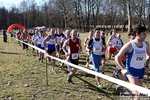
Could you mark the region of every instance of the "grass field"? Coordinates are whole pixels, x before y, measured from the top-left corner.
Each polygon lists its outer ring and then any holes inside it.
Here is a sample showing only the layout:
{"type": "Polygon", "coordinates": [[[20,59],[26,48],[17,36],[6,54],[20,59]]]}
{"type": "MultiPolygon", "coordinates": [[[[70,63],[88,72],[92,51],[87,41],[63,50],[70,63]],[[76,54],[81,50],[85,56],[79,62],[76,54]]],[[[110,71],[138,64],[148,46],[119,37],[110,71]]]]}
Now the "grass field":
{"type": "MultiPolygon", "coordinates": [[[[17,44],[17,42],[14,38],[13,42],[9,37],[8,42],[9,43],[5,43],[2,41],[2,37],[0,34],[0,100],[54,100],[119,100],[120,98],[120,92],[124,92],[125,88],[120,89],[122,90],[117,91],[115,90],[116,84],[110,82],[103,79],[101,79],[101,82],[104,88],[102,89],[97,88],[97,84],[95,80],[94,81],[94,76],[79,70],[73,79],[73,81],[76,83],[73,85],[68,84],[67,79],[67,69],[65,68],[59,67],[59,63],[57,61],[56,70],[57,74],[54,74],[51,70],[51,63],[48,64],[48,81],[49,85],[47,86],[46,87],[45,72],[45,60],[43,64],[37,60],[35,56],[35,53],[31,53],[32,49],[30,47],[29,56],[25,56],[25,51],[21,49],[23,48],[17,44]]],[[[111,60],[106,62],[106,70],[105,74],[111,76],[115,68],[115,63],[114,58],[111,60]]],[[[80,66],[84,67],[86,63],[85,58],[85,50],[81,53],[80,66]]],[[[150,88],[150,78],[148,77],[149,78],[144,80],[144,87],[150,88]]],[[[126,34],[122,34],[122,38],[124,42],[128,42],[127,36],[126,34]]],[[[84,33],[80,35],[82,42],[86,36],[89,34],[84,33]]],[[[148,35],[147,40],[150,38],[148,35]]]]}

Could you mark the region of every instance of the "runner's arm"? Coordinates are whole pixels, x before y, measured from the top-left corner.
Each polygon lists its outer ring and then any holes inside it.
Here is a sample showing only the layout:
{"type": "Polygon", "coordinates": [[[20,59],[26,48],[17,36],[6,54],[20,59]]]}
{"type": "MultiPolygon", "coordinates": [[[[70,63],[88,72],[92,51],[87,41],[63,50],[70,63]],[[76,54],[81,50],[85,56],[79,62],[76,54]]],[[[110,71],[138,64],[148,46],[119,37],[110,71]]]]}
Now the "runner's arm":
{"type": "Polygon", "coordinates": [[[44,40],[42,44],[43,44],[44,48],[46,48],[46,40],[47,42],[50,38],[49,34],[44,40]]]}
{"type": "Polygon", "coordinates": [[[69,44],[69,39],[66,41],[65,41],[62,47],[62,49],[64,52],[67,57],[67,53],[68,54],[66,50],[66,46],[70,45],[69,44]]]}
{"type": "Polygon", "coordinates": [[[86,47],[86,44],[88,40],[88,38],[85,38],[84,43],[84,47],[86,47]]]}
{"type": "Polygon", "coordinates": [[[115,60],[117,64],[121,69],[122,70],[126,69],[125,68],[125,65],[123,64],[121,58],[122,60],[122,56],[127,52],[130,51],[132,47],[130,42],[129,42],[123,46],[119,52],[115,57],[115,60]]]}
{"type": "Polygon", "coordinates": [[[38,39],[37,37],[34,41],[34,45],[36,46],[36,43],[38,39]]]}
{"type": "Polygon", "coordinates": [[[149,70],[149,66],[150,58],[150,45],[146,40],[147,48],[146,60],[145,65],[145,70],[144,74],[148,74],[149,70]]]}
{"type": "Polygon", "coordinates": [[[31,41],[32,40],[33,43],[34,41],[34,36],[33,34],[31,41]]]}
{"type": "Polygon", "coordinates": [[[91,39],[90,40],[87,46],[86,45],[86,49],[89,53],[91,51],[90,48],[91,47],[93,42],[93,38],[91,39]]]}
{"type": "Polygon", "coordinates": [[[104,53],[106,50],[106,43],[104,38],[102,38],[102,42],[104,49],[104,53]]]}
{"type": "Polygon", "coordinates": [[[108,39],[107,44],[109,46],[111,46],[110,42],[112,38],[112,37],[111,35],[108,39]]]}
{"type": "Polygon", "coordinates": [[[150,44],[147,42],[146,41],[147,47],[148,51],[147,49],[147,54],[145,66],[148,66],[150,61],[150,44]]]}
{"type": "Polygon", "coordinates": [[[80,45],[79,49],[79,53],[83,51],[82,50],[81,40],[79,38],[79,47],[80,45]]]}

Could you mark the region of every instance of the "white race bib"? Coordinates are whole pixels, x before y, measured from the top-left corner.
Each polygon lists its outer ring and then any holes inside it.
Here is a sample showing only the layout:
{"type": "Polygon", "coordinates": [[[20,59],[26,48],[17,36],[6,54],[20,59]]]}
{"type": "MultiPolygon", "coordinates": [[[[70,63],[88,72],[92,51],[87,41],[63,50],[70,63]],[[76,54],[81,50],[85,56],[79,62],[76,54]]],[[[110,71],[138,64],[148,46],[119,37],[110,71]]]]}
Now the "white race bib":
{"type": "Polygon", "coordinates": [[[101,48],[99,47],[93,47],[93,52],[101,52],[101,48]]]}
{"type": "Polygon", "coordinates": [[[135,57],[134,55],[133,62],[136,63],[141,63],[145,62],[146,59],[144,55],[136,55],[135,57]]]}
{"type": "Polygon", "coordinates": [[[28,39],[24,39],[24,41],[28,41],[28,39]]]}
{"type": "Polygon", "coordinates": [[[114,41],[113,46],[116,46],[116,43],[114,41]]]}
{"type": "Polygon", "coordinates": [[[71,57],[73,60],[78,59],[78,55],[80,54],[76,53],[73,53],[71,56],[71,57]]]}

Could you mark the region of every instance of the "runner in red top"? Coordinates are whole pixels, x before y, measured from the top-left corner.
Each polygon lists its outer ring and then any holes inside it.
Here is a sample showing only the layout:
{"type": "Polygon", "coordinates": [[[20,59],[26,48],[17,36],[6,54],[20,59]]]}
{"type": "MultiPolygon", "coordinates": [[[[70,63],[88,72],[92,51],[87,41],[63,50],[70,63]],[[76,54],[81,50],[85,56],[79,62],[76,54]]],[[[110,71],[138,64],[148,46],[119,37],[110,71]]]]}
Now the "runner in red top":
{"type": "MultiPolygon", "coordinates": [[[[24,30],[22,35],[21,33],[21,38],[23,42],[28,43],[29,38],[28,37],[28,32],[29,31],[25,30],[24,30]]],[[[23,49],[26,49],[26,56],[28,56],[28,45],[27,45],[23,43],[23,49]]]]}
{"type": "Polygon", "coordinates": [[[22,39],[21,38],[21,31],[19,31],[16,35],[18,40],[22,39]]]}
{"type": "MultiPolygon", "coordinates": [[[[79,53],[82,51],[81,40],[77,38],[77,30],[72,30],[71,33],[71,38],[67,40],[64,44],[62,48],[64,52],[68,59],[68,61],[76,65],[78,65],[79,61],[79,53]],[[66,46],[68,46],[68,53],[66,50],[66,46]]],[[[77,71],[77,69],[73,67],[72,66],[70,73],[68,75],[68,82],[72,84],[73,84],[72,79],[72,78],[75,74],[77,71]]]]}
{"type": "Polygon", "coordinates": [[[69,59],[72,60],[78,60],[79,58],[78,53],[80,42],[79,44],[79,39],[78,39],[75,41],[74,41],[71,39],[69,39],[69,43],[70,42],[68,46],[69,46],[69,52],[70,54],[69,59]],[[73,57],[73,55],[74,55],[74,56],[73,57]]]}
{"type": "MultiPolygon", "coordinates": [[[[18,37],[15,37],[19,40],[21,40],[21,33],[22,35],[21,30],[19,30],[17,34],[16,32],[16,36],[18,37]]],[[[18,41],[18,43],[21,47],[20,41],[18,41]]]]}

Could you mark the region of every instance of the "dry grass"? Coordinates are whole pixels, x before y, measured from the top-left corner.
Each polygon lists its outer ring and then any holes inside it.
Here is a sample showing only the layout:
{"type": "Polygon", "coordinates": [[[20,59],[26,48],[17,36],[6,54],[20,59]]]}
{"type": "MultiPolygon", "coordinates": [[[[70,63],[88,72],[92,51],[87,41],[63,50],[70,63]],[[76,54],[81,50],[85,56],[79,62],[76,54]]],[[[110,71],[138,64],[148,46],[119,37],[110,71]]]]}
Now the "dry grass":
{"type": "MultiPolygon", "coordinates": [[[[78,71],[76,75],[73,79],[76,85],[72,85],[68,84],[67,79],[67,69],[65,68],[60,68],[58,64],[58,62],[56,68],[57,74],[52,73],[51,70],[51,63],[48,64],[48,69],[49,76],[48,81],[49,85],[47,86],[46,87],[45,76],[45,60],[43,64],[37,60],[34,53],[31,52],[31,47],[30,49],[29,56],[25,56],[25,51],[18,45],[17,41],[14,40],[12,41],[9,39],[8,43],[6,43],[2,42],[2,36],[0,36],[0,91],[0,100],[8,100],[8,98],[12,98],[14,100],[119,100],[120,92],[124,92],[124,88],[118,91],[114,90],[116,85],[108,81],[101,79],[101,82],[104,88],[102,89],[98,89],[96,83],[94,79],[94,76],[79,70],[78,71]]],[[[106,70],[105,74],[111,76],[115,68],[115,63],[113,59],[107,62],[106,63],[106,70]]],[[[84,67],[86,62],[85,59],[85,52],[81,53],[80,66],[84,67]]],[[[145,80],[144,86],[149,86],[150,79],[146,79],[148,80],[145,80]]],[[[85,34],[80,34],[82,42],[84,38],[89,34],[83,33],[85,34]]],[[[123,34],[122,38],[126,41],[127,39],[126,34],[123,34]]]]}

